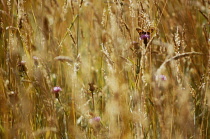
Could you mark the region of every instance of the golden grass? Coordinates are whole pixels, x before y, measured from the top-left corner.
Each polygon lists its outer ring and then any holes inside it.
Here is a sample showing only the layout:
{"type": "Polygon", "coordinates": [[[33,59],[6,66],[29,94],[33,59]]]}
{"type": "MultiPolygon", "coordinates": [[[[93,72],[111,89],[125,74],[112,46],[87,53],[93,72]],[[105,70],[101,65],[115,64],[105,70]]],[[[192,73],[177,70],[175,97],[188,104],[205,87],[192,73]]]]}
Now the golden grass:
{"type": "Polygon", "coordinates": [[[163,139],[206,138],[210,137],[209,119],[210,91],[210,9],[208,0],[180,0],[176,1],[168,0],[147,0],[143,1],[137,0],[117,0],[113,1],[99,0],[54,0],[48,1],[34,0],[1,0],[0,5],[0,133],[0,138],[51,138],[59,139],[63,138],[100,139],[130,139],[159,138],[163,139]],[[141,28],[145,33],[150,32],[149,36],[142,36],[141,28]],[[61,91],[53,87],[61,87],[61,91]],[[139,34],[136,30],[138,27],[139,34]]]}

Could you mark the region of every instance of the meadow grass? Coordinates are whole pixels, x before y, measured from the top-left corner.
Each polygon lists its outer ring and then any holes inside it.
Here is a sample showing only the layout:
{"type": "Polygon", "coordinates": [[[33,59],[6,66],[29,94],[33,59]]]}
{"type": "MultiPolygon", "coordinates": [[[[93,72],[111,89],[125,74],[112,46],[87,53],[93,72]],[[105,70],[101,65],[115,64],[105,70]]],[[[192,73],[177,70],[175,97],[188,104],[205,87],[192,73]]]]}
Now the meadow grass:
{"type": "Polygon", "coordinates": [[[26,139],[37,138],[56,139],[158,139],[183,139],[187,138],[200,139],[210,138],[209,118],[210,92],[210,6],[208,0],[87,0],[25,0],[0,0],[0,138],[5,139],[15,138],[26,139]]]}

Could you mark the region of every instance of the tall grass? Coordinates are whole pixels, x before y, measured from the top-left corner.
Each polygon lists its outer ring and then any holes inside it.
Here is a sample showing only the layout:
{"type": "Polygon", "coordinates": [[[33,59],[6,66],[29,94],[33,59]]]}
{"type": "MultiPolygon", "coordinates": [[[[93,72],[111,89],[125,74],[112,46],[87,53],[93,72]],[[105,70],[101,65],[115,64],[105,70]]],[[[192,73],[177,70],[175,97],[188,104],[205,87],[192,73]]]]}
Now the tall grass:
{"type": "Polygon", "coordinates": [[[0,116],[0,138],[52,138],[59,139],[63,138],[114,139],[166,138],[173,139],[192,138],[196,139],[201,138],[205,139],[210,138],[209,118],[210,92],[210,8],[209,0],[147,0],[143,1],[137,0],[118,0],[112,1],[94,0],[53,0],[49,1],[41,0],[0,0],[0,116]],[[148,37],[142,36],[140,30],[147,32],[151,31],[148,37]]]}

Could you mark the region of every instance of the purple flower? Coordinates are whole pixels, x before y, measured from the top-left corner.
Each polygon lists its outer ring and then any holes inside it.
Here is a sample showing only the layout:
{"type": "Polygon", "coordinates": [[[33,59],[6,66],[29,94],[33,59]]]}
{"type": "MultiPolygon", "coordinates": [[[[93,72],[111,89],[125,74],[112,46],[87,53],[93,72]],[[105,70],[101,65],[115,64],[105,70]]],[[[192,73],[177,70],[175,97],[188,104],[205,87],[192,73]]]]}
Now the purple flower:
{"type": "Polygon", "coordinates": [[[63,90],[59,87],[54,87],[53,90],[54,93],[58,93],[59,92],[63,90]]]}
{"type": "Polygon", "coordinates": [[[18,65],[17,64],[18,68],[18,69],[21,74],[19,75],[24,76],[23,72],[24,73],[26,73],[27,69],[26,65],[26,61],[22,61],[24,60],[20,61],[18,65]]]}
{"type": "Polygon", "coordinates": [[[94,117],[93,120],[97,122],[100,122],[101,118],[100,120],[100,117],[94,117]]]}
{"type": "Polygon", "coordinates": [[[53,92],[57,93],[63,90],[59,87],[57,86],[55,87],[53,87],[53,92]]]}
{"type": "Polygon", "coordinates": [[[61,88],[57,86],[58,87],[54,87],[53,89],[53,93],[54,93],[56,98],[59,99],[59,92],[63,90],[61,88]]]}
{"type": "Polygon", "coordinates": [[[90,119],[89,122],[92,126],[93,125],[99,123],[101,119],[100,117],[94,117],[90,119]]]}
{"type": "Polygon", "coordinates": [[[100,124],[101,118],[99,117],[91,117],[93,118],[89,119],[89,123],[92,128],[96,131],[99,131],[100,129],[101,122],[100,124]]]}
{"type": "Polygon", "coordinates": [[[167,79],[168,78],[164,75],[160,75],[160,77],[159,77],[161,80],[166,81],[167,79]]]}
{"type": "Polygon", "coordinates": [[[156,80],[160,80],[159,79],[163,81],[166,81],[167,79],[168,78],[164,75],[157,75],[156,78],[156,80]]]}
{"type": "Polygon", "coordinates": [[[18,66],[25,66],[26,62],[27,61],[23,61],[23,60],[19,62],[18,66]]]}
{"type": "Polygon", "coordinates": [[[148,41],[150,38],[150,34],[145,32],[144,33],[140,35],[140,40],[144,40],[143,41],[145,45],[146,47],[148,43],[148,41]]]}
{"type": "Polygon", "coordinates": [[[20,63],[20,64],[25,65],[26,63],[27,62],[22,60],[20,63]]]}
{"type": "Polygon", "coordinates": [[[150,35],[146,33],[147,34],[142,34],[140,37],[141,40],[146,40],[150,39],[150,35]]]}
{"type": "Polygon", "coordinates": [[[35,60],[36,60],[40,59],[36,56],[31,57],[35,60]]]}
{"type": "Polygon", "coordinates": [[[33,56],[34,62],[35,65],[38,66],[38,62],[39,58],[37,56],[33,56]]]}

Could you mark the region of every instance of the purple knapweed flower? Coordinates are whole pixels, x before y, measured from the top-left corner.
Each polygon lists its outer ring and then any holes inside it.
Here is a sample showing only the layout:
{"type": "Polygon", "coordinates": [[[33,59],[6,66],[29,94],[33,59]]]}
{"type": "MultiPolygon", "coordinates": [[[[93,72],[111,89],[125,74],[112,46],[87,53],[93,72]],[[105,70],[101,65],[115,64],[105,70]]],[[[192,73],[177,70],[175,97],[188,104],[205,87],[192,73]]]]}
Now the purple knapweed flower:
{"type": "Polygon", "coordinates": [[[98,116],[96,117],[94,117],[89,120],[89,123],[92,125],[98,124],[100,122],[101,118],[98,116]]]}
{"type": "Polygon", "coordinates": [[[93,120],[97,122],[100,122],[101,118],[99,117],[94,117],[93,120]]]}
{"type": "Polygon", "coordinates": [[[141,40],[149,40],[150,39],[150,35],[146,33],[144,35],[143,33],[140,37],[141,40]]]}
{"type": "Polygon", "coordinates": [[[39,58],[37,56],[33,56],[34,62],[35,65],[38,66],[38,62],[39,58]]]}
{"type": "Polygon", "coordinates": [[[160,75],[159,78],[164,81],[168,80],[166,79],[168,78],[164,75],[160,75]]]}
{"type": "Polygon", "coordinates": [[[63,90],[61,88],[57,86],[58,87],[54,87],[53,90],[54,93],[57,93],[63,90]]]}
{"type": "Polygon", "coordinates": [[[160,80],[165,81],[167,80],[167,77],[164,75],[157,75],[156,78],[156,80],[160,80]]]}
{"type": "Polygon", "coordinates": [[[58,100],[59,96],[59,92],[63,90],[61,88],[57,86],[58,87],[54,87],[53,90],[52,90],[55,95],[55,96],[58,100]]]}
{"type": "Polygon", "coordinates": [[[145,45],[146,47],[148,43],[148,41],[150,38],[150,34],[149,34],[145,32],[141,35],[140,36],[140,40],[144,40],[143,41],[145,45]]]}
{"type": "Polygon", "coordinates": [[[26,65],[26,61],[23,61],[23,60],[19,62],[18,65],[19,66],[25,66],[26,65]]]}
{"type": "Polygon", "coordinates": [[[100,130],[100,128],[101,122],[100,124],[101,118],[97,116],[98,117],[92,117],[89,121],[90,126],[93,127],[94,130],[96,131],[100,130]]]}
{"type": "Polygon", "coordinates": [[[26,73],[27,69],[26,65],[26,61],[23,61],[23,60],[19,62],[17,66],[18,66],[18,69],[21,74],[21,76],[25,75],[22,73],[26,73]]]}
{"type": "Polygon", "coordinates": [[[36,56],[31,57],[35,60],[36,60],[40,59],[36,56]]]}
{"type": "Polygon", "coordinates": [[[20,63],[20,64],[25,65],[26,63],[27,62],[22,60],[20,63]]]}

